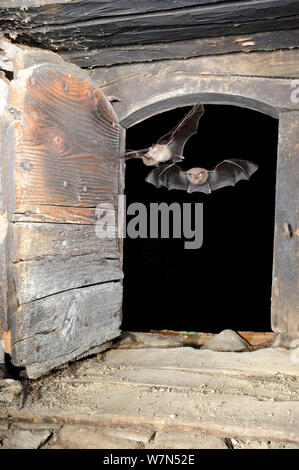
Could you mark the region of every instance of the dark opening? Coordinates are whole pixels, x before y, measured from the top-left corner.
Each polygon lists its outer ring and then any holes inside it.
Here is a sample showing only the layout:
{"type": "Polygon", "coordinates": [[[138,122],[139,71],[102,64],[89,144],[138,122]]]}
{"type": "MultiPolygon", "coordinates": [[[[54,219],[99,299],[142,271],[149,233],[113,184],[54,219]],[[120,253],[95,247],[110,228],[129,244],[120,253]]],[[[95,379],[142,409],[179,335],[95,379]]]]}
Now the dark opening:
{"type": "MultiPolygon", "coordinates": [[[[148,331],[152,329],[159,329],[218,332],[226,328],[237,330],[271,331],[270,316],[275,197],[276,162],[278,135],[278,121],[262,113],[234,106],[214,105],[205,105],[206,112],[199,122],[198,133],[187,142],[184,153],[185,157],[184,167],[200,166],[210,169],[225,158],[246,159],[259,164],[259,169],[249,181],[241,181],[234,187],[228,187],[215,191],[209,195],[156,188],[143,180],[152,168],[144,166],[141,160],[128,161],[126,167],[125,193],[127,200],[127,206],[133,202],[141,202],[148,206],[149,202],[204,202],[204,234],[202,248],[195,250],[184,250],[184,240],[172,239],[124,239],[124,281],[123,330],[148,331]]],[[[174,126],[191,107],[177,109],[153,117],[127,130],[127,149],[135,149],[148,147],[174,126]]]]}

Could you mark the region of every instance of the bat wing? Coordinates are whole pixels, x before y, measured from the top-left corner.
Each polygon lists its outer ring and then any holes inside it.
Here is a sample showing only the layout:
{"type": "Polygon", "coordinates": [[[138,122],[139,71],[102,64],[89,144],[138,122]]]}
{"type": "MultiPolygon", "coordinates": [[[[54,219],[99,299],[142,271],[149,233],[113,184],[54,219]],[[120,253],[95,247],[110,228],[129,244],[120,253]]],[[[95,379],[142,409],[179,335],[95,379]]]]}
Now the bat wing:
{"type": "Polygon", "coordinates": [[[165,186],[169,190],[173,189],[184,190],[188,190],[189,182],[185,173],[181,171],[181,169],[175,165],[171,165],[169,164],[162,164],[157,167],[150,172],[147,176],[145,181],[154,185],[158,188],[165,186]]]}
{"type": "Polygon", "coordinates": [[[238,181],[243,180],[249,180],[253,173],[258,170],[258,166],[255,164],[246,160],[230,159],[232,160],[225,160],[217,165],[214,169],[209,176],[208,182],[212,191],[227,186],[234,186],[238,181]]]}
{"type": "Polygon", "coordinates": [[[215,190],[228,186],[235,186],[236,183],[241,180],[249,180],[253,173],[258,170],[258,166],[255,164],[246,160],[232,159],[230,160],[225,160],[217,165],[214,169],[210,171],[208,180],[205,184],[201,185],[196,185],[192,184],[189,189],[189,192],[195,192],[193,191],[202,192],[208,194],[215,190]]]}
{"type": "Polygon", "coordinates": [[[196,104],[184,117],[179,123],[174,130],[171,131],[160,139],[159,138],[158,144],[167,144],[173,155],[182,156],[184,147],[187,140],[193,135],[197,133],[198,122],[200,118],[204,113],[204,108],[202,104],[196,104]]]}
{"type": "Polygon", "coordinates": [[[234,186],[239,180],[248,180],[258,168],[257,164],[244,160],[231,159],[233,160],[225,160],[217,165],[209,174],[209,178],[205,184],[192,184],[188,179],[187,175],[178,166],[168,164],[168,163],[159,165],[148,174],[145,180],[159,188],[164,186],[169,190],[174,189],[187,191],[188,193],[197,192],[202,192],[209,195],[212,191],[228,186],[234,186]]]}
{"type": "Polygon", "coordinates": [[[145,155],[148,150],[148,148],[144,149],[134,150],[126,150],[125,152],[119,153],[116,155],[114,156],[122,160],[128,160],[137,158],[141,158],[145,156],[145,155]]]}

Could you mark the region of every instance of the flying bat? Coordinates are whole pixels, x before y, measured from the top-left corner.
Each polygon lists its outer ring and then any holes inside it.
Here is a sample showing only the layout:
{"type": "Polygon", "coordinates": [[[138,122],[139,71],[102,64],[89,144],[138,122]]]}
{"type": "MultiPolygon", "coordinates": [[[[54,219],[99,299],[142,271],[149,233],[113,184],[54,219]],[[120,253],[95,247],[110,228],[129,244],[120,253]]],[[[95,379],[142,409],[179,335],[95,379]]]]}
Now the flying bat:
{"type": "Polygon", "coordinates": [[[136,158],[141,158],[146,166],[156,166],[166,161],[178,162],[183,160],[183,153],[184,147],[188,139],[197,132],[198,123],[200,118],[204,113],[204,107],[200,104],[196,104],[192,108],[177,125],[174,129],[170,131],[159,139],[157,143],[146,149],[139,150],[127,151],[124,155],[125,160],[136,158]]]}
{"type": "Polygon", "coordinates": [[[176,164],[163,164],[151,171],[148,175],[145,180],[159,188],[164,186],[169,190],[174,189],[185,190],[189,193],[196,192],[201,192],[208,194],[215,190],[228,186],[234,186],[239,180],[249,180],[253,173],[259,169],[257,165],[246,160],[232,159],[230,160],[225,160],[218,164],[211,170],[197,167],[184,171],[176,164]]]}

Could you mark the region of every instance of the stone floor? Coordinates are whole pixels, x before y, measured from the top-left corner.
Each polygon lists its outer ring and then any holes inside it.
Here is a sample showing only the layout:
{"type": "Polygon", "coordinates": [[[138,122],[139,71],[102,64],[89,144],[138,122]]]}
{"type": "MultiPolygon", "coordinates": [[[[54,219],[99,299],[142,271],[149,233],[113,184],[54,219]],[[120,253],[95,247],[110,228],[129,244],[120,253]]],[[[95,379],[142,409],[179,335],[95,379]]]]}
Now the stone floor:
{"type": "Polygon", "coordinates": [[[188,347],[173,348],[112,349],[104,353],[80,361],[37,380],[29,380],[23,377],[21,381],[6,379],[0,380],[0,440],[2,448],[54,448],[155,449],[173,449],[284,448],[299,448],[299,408],[298,401],[299,379],[299,367],[292,356],[292,352],[282,348],[269,348],[248,352],[219,352],[188,347]]]}

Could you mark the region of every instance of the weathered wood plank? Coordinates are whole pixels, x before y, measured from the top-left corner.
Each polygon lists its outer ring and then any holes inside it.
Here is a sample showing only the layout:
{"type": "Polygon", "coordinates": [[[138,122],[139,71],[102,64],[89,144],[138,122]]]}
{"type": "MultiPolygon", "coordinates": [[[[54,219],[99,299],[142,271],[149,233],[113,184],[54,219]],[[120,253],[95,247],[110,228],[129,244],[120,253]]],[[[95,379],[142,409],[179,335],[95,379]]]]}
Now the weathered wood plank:
{"type": "Polygon", "coordinates": [[[13,71],[14,69],[14,58],[17,53],[20,47],[13,44],[9,41],[2,38],[0,38],[0,68],[3,70],[9,71],[13,71]]]}
{"type": "Polygon", "coordinates": [[[105,365],[116,367],[124,364],[128,367],[140,368],[150,368],[155,369],[197,371],[197,373],[201,373],[254,376],[272,376],[276,373],[299,376],[299,364],[294,363],[292,359],[292,352],[285,349],[271,348],[261,349],[256,351],[239,353],[231,352],[224,352],[220,353],[215,351],[195,349],[189,347],[170,349],[147,349],[146,354],[138,353],[132,349],[113,350],[109,351],[105,354],[105,365]],[[216,360],[221,357],[221,361],[216,360]]]}
{"type": "MultiPolygon", "coordinates": [[[[150,410],[147,415],[145,412],[137,413],[132,410],[132,403],[136,403],[139,390],[131,390],[125,394],[128,405],[126,415],[121,408],[118,412],[114,409],[106,413],[97,411],[90,414],[84,412],[46,409],[14,411],[10,417],[13,422],[43,423],[60,424],[86,425],[95,428],[110,426],[121,427],[132,426],[136,429],[145,429],[169,432],[185,432],[191,435],[205,432],[223,438],[231,438],[265,440],[299,443],[299,432],[293,423],[284,427],[281,413],[277,420],[277,406],[267,407],[267,413],[261,413],[261,402],[257,400],[242,400],[238,402],[232,394],[230,410],[225,407],[226,419],[217,421],[214,416],[208,416],[198,419],[198,410],[192,409],[193,414],[174,419],[169,417],[173,410],[166,406],[162,417],[154,415],[149,404],[146,408],[150,410]],[[248,421],[243,417],[240,424],[240,409],[254,411],[248,421]],[[232,421],[231,416],[239,414],[239,423],[232,421]],[[269,420],[269,416],[275,417],[269,420]]],[[[176,398],[175,402],[178,409],[183,410],[189,401],[188,396],[183,408],[178,406],[179,400],[182,404],[182,394],[173,394],[172,399],[176,398]]],[[[196,396],[191,398],[197,403],[197,407],[204,411],[206,398],[200,400],[196,396]]],[[[113,391],[113,403],[118,399],[118,403],[122,403],[122,398],[113,391]]],[[[223,402],[214,403],[219,410],[223,407],[223,402]]],[[[287,403],[282,406],[283,411],[287,417],[287,403]]],[[[293,416],[295,415],[294,404],[290,410],[293,416]]]]}
{"type": "Polygon", "coordinates": [[[95,347],[114,338],[119,334],[120,316],[122,296],[122,285],[118,282],[112,282],[79,289],[75,289],[20,306],[12,319],[13,335],[13,341],[12,360],[15,365],[26,365],[30,379],[36,377],[62,363],[66,362],[95,347]]]}
{"type": "Polygon", "coordinates": [[[10,312],[16,308],[16,304],[15,287],[12,280],[11,271],[11,266],[9,256],[9,252],[13,227],[9,220],[9,201],[10,197],[8,183],[8,170],[7,163],[9,155],[8,135],[8,131],[10,124],[10,117],[7,111],[7,101],[9,86],[5,78],[1,74],[0,79],[0,170],[0,337],[4,342],[4,346],[7,353],[10,349],[9,318],[10,312]]]}
{"type": "Polygon", "coordinates": [[[137,76],[144,70],[144,75],[150,74],[155,75],[161,74],[164,67],[166,73],[171,70],[184,70],[183,65],[186,64],[186,72],[195,73],[199,76],[207,76],[211,75],[224,76],[237,76],[267,78],[297,78],[299,75],[299,49],[292,50],[283,50],[263,52],[242,52],[218,55],[213,55],[185,60],[160,61],[150,64],[136,64],[115,66],[105,70],[100,68],[92,70],[89,74],[92,79],[103,86],[107,85],[118,79],[121,84],[132,77],[137,76]]]}
{"type": "MultiPolygon", "coordinates": [[[[284,50],[290,48],[299,47],[299,29],[293,30],[264,32],[240,36],[235,35],[197,39],[164,43],[138,45],[116,46],[112,47],[96,48],[89,50],[63,51],[59,53],[65,60],[74,63],[79,66],[91,68],[98,67],[104,67],[114,65],[162,60],[183,59],[202,56],[217,55],[225,54],[233,52],[242,52],[284,50]]],[[[284,71],[283,67],[279,68],[279,76],[286,76],[285,73],[293,75],[294,72],[290,69],[291,64],[286,63],[287,70],[284,71]]],[[[254,56],[251,54],[246,56],[249,65],[254,56]]],[[[259,68],[253,73],[261,75],[259,68]]]]}
{"type": "MultiPolygon", "coordinates": [[[[284,376],[284,380],[277,380],[276,375],[264,377],[262,375],[254,376],[254,371],[248,375],[242,374],[238,375],[227,373],[223,374],[219,367],[217,373],[189,371],[183,370],[162,369],[147,367],[126,367],[117,366],[113,367],[109,366],[109,374],[91,359],[88,364],[83,363],[76,368],[76,378],[69,378],[65,379],[67,383],[71,384],[82,383],[88,384],[95,383],[123,384],[129,386],[137,386],[144,389],[148,387],[165,388],[169,387],[173,390],[183,391],[185,389],[208,392],[213,389],[213,392],[229,395],[233,391],[239,395],[248,396],[253,396],[257,395],[260,400],[266,400],[274,398],[278,401],[287,401],[297,396],[299,389],[299,381],[293,377],[288,376],[284,376]]],[[[222,357],[218,353],[217,361],[221,363],[222,357]]]]}
{"type": "Polygon", "coordinates": [[[50,205],[38,205],[34,206],[31,204],[20,204],[17,211],[13,214],[9,214],[9,220],[13,222],[32,222],[57,223],[76,224],[95,225],[97,221],[97,217],[95,212],[95,208],[70,207],[66,207],[50,205]]]}
{"type": "Polygon", "coordinates": [[[0,68],[7,71],[13,71],[15,75],[21,70],[33,66],[45,63],[49,64],[50,63],[63,65],[64,61],[59,55],[54,53],[54,52],[41,49],[24,46],[16,45],[12,43],[6,39],[0,37],[0,68]]]}
{"type": "MultiPolygon", "coordinates": [[[[299,109],[299,103],[290,100],[292,79],[258,77],[234,75],[214,75],[212,64],[210,68],[201,67],[202,73],[198,72],[199,64],[204,62],[203,58],[197,58],[178,61],[163,61],[151,63],[124,65],[107,68],[104,73],[102,68],[90,71],[91,77],[108,97],[110,95],[118,97],[122,100],[113,104],[123,126],[127,128],[155,114],[163,112],[179,106],[193,105],[197,100],[206,103],[234,104],[256,110],[278,118],[279,112],[299,109]],[[144,86],[144,76],[150,84],[150,88],[144,86]]],[[[250,66],[246,66],[243,53],[236,58],[236,64],[240,61],[239,69],[243,69],[243,74],[250,70],[250,66]]],[[[215,65],[217,57],[213,59],[215,65]]],[[[219,62],[223,59],[218,56],[219,62]]],[[[207,64],[210,58],[206,58],[207,64]]],[[[219,64],[219,74],[221,72],[219,64]]]]}
{"type": "MultiPolygon", "coordinates": [[[[272,328],[277,332],[286,332],[299,337],[299,211],[299,164],[298,160],[299,140],[299,113],[288,113],[280,116],[279,127],[279,141],[277,171],[276,200],[275,227],[274,258],[272,299],[272,328]]],[[[294,101],[298,95],[295,88],[290,88],[294,101]]]]}
{"type": "Polygon", "coordinates": [[[77,256],[74,254],[68,257],[60,257],[56,256],[51,259],[47,258],[36,260],[20,262],[13,265],[12,270],[16,287],[16,294],[20,304],[25,303],[60,292],[84,286],[118,280],[123,277],[120,265],[120,261],[116,259],[104,259],[101,254],[93,253],[92,254],[77,256]]]}
{"type": "Polygon", "coordinates": [[[299,6],[297,0],[249,0],[249,1],[209,4],[201,4],[201,2],[189,2],[180,8],[173,8],[173,3],[168,1],[158,4],[154,3],[151,7],[145,6],[145,2],[133,2],[137,9],[129,10],[134,6],[130,3],[117,2],[115,10],[111,6],[111,2],[102,4],[97,12],[97,3],[93,4],[94,9],[82,8],[82,3],[66,4],[52,4],[45,7],[24,9],[14,9],[1,8],[2,20],[0,28],[21,42],[34,43],[53,50],[74,50],[117,45],[142,44],[157,42],[167,42],[204,37],[289,29],[298,27],[299,6]],[[106,10],[107,17],[102,13],[106,10]]]}
{"type": "Polygon", "coordinates": [[[16,67],[30,67],[19,72],[17,78],[11,84],[8,108],[11,123],[9,136],[8,181],[10,194],[8,212],[8,220],[12,228],[10,248],[6,252],[9,258],[18,304],[11,308],[10,322],[13,362],[27,366],[31,377],[36,377],[56,366],[80,356],[98,352],[119,334],[122,288],[118,281],[122,278],[117,239],[97,239],[95,231],[97,205],[102,202],[116,203],[118,183],[118,160],[109,158],[120,151],[120,126],[110,103],[85,73],[75,67],[52,64],[30,66],[37,56],[21,52],[19,65],[14,57],[16,67]],[[54,322],[59,316],[63,326],[55,327],[54,322]],[[32,348],[35,338],[39,342],[32,348]]]}
{"type": "Polygon", "coordinates": [[[6,158],[7,148],[6,141],[7,119],[5,115],[5,111],[7,102],[8,89],[8,85],[4,79],[0,75],[0,133],[1,137],[0,142],[0,336],[7,330],[8,326],[7,318],[8,314],[8,285],[7,272],[8,268],[7,249],[8,242],[7,238],[8,232],[8,214],[7,205],[8,197],[6,183],[7,172],[6,167],[6,158]]]}
{"type": "Polygon", "coordinates": [[[167,348],[182,347],[185,337],[183,336],[169,336],[158,334],[149,333],[129,332],[122,332],[120,340],[114,344],[114,348],[121,349],[133,349],[156,348],[167,348]]]}
{"type": "Polygon", "coordinates": [[[193,433],[197,429],[208,429],[214,434],[223,433],[222,437],[245,435],[278,439],[285,438],[289,441],[298,441],[298,415],[299,411],[297,398],[298,384],[298,377],[285,375],[285,364],[291,365],[289,352],[283,349],[268,349],[252,353],[219,353],[196,350],[192,348],[179,348],[174,350],[157,349],[131,350],[112,350],[102,355],[102,360],[91,359],[80,364],[68,374],[57,376],[42,383],[42,395],[38,403],[27,404],[26,409],[14,416],[30,419],[34,422],[49,419],[52,423],[57,416],[61,423],[73,420],[73,424],[93,424],[98,428],[109,424],[120,425],[124,423],[157,430],[164,425],[169,432],[171,427],[193,433]],[[94,416],[86,410],[98,410],[94,416]],[[205,371],[200,370],[201,365],[206,365],[205,371]],[[192,370],[185,370],[189,366],[193,366],[192,370]],[[126,407],[122,407],[125,399],[126,407]],[[112,357],[119,360],[111,361],[112,357]]]}
{"type": "Polygon", "coordinates": [[[74,224],[33,223],[14,223],[14,245],[12,250],[11,259],[12,262],[36,260],[41,259],[46,257],[57,258],[90,254],[96,254],[101,258],[118,259],[120,257],[117,238],[97,238],[95,231],[95,227],[90,225],[74,224]]]}
{"type": "MultiPolygon", "coordinates": [[[[215,355],[207,358],[208,366],[215,361],[218,366],[216,371],[207,369],[198,371],[194,369],[190,370],[180,369],[180,354],[177,354],[177,363],[175,369],[163,367],[159,368],[157,362],[148,363],[146,367],[137,365],[136,367],[129,364],[122,368],[121,359],[112,367],[110,363],[106,369],[105,357],[114,353],[104,354],[101,363],[91,359],[76,366],[75,376],[65,378],[66,382],[72,384],[80,383],[87,384],[94,383],[99,384],[122,384],[126,386],[138,386],[144,390],[153,387],[163,390],[168,389],[182,391],[186,390],[204,393],[217,393],[225,395],[235,394],[243,396],[257,397],[261,400],[274,399],[279,402],[296,399],[299,389],[299,377],[280,374],[277,378],[278,362],[285,362],[285,354],[281,354],[281,349],[272,350],[269,356],[269,350],[265,349],[260,352],[258,360],[267,362],[269,358],[276,357],[272,375],[268,373],[264,376],[259,370],[256,375],[256,359],[251,363],[246,356],[247,374],[243,369],[236,373],[239,368],[239,364],[243,359],[243,353],[239,353],[231,358],[231,364],[228,371],[222,370],[226,368],[228,354],[219,352],[215,355]],[[231,367],[234,361],[235,367],[231,367]]],[[[146,356],[148,354],[149,348],[145,348],[141,353],[146,356]]],[[[151,358],[158,357],[157,351],[151,358]]]]}
{"type": "Polygon", "coordinates": [[[119,128],[115,114],[109,102],[82,72],[67,67],[54,65],[50,66],[45,65],[25,70],[16,81],[12,82],[11,108],[17,119],[14,124],[15,152],[15,160],[14,175],[16,192],[15,211],[22,210],[23,205],[30,205],[32,210],[42,205],[68,207],[75,208],[80,207],[91,208],[102,202],[111,202],[115,197],[118,181],[118,160],[111,158],[112,153],[117,153],[119,148],[119,128]]]}
{"type": "MultiPolygon", "coordinates": [[[[236,35],[215,37],[153,44],[106,47],[88,50],[64,51],[56,54],[51,51],[37,48],[13,44],[4,38],[0,39],[0,68],[17,73],[21,70],[32,66],[44,63],[63,64],[65,60],[82,67],[99,67],[130,63],[135,63],[167,59],[165,60],[224,54],[232,52],[268,51],[299,47],[299,29],[294,30],[263,32],[240,36],[236,35]]],[[[286,62],[287,70],[290,70],[291,65],[286,62]]],[[[280,76],[284,72],[281,67],[280,76]]],[[[252,55],[247,58],[253,59],[252,55]]]]}
{"type": "MultiPolygon", "coordinates": [[[[143,13],[147,12],[174,9],[173,1],[169,0],[156,0],[150,3],[144,0],[114,0],[112,3],[111,0],[94,0],[90,3],[85,0],[2,0],[1,5],[3,8],[7,8],[13,11],[18,7],[26,7],[27,14],[30,15],[32,11],[37,15],[43,16],[47,19],[47,15],[51,16],[52,20],[56,19],[63,23],[67,23],[82,19],[92,19],[97,15],[105,16],[118,15],[126,15],[136,13],[143,13]]],[[[224,3],[232,0],[177,0],[175,7],[178,8],[203,4],[207,5],[211,4],[224,3]]],[[[18,10],[22,15],[22,8],[18,10]]]]}

